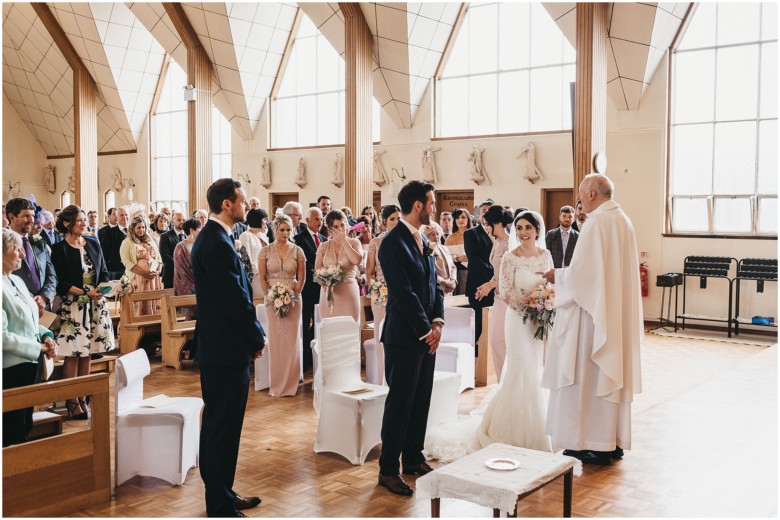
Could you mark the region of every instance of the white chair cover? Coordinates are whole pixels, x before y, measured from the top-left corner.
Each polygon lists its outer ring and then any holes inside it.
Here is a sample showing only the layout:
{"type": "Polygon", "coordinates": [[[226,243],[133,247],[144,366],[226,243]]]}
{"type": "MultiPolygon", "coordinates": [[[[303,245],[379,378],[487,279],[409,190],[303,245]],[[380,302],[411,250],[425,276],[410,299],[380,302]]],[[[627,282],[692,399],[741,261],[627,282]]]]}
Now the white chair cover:
{"type": "Polygon", "coordinates": [[[442,338],[437,352],[435,369],[440,371],[461,373],[460,389],[461,392],[468,388],[475,388],[475,352],[474,335],[475,325],[474,310],[469,308],[445,307],[444,314],[446,325],[442,330],[442,338]]]}
{"type": "Polygon", "coordinates": [[[386,385],[384,365],[384,351],[383,344],[375,339],[381,337],[381,333],[385,322],[383,318],[379,325],[379,329],[373,338],[366,339],[363,344],[363,348],[365,352],[366,360],[366,381],[371,384],[386,385]]]}
{"type": "MultiPolygon", "coordinates": [[[[267,351],[264,351],[262,355],[254,361],[255,390],[258,391],[264,390],[269,388],[269,356],[267,351]]],[[[264,303],[256,305],[256,316],[266,334],[269,326],[266,307],[264,303]]]]}
{"type": "Polygon", "coordinates": [[[443,422],[457,420],[458,400],[460,392],[460,386],[461,374],[448,372],[435,371],[429,411],[427,423],[427,431],[429,431],[436,425],[443,422]]]}
{"type": "Polygon", "coordinates": [[[314,452],[333,452],[342,455],[353,464],[362,464],[372,448],[381,442],[381,425],[388,388],[364,383],[360,376],[360,333],[358,324],[350,317],[325,318],[321,323],[317,345],[320,366],[315,374],[315,407],[319,412],[319,423],[314,452]],[[365,393],[348,394],[343,391],[369,389],[365,393]]]}
{"type": "Polygon", "coordinates": [[[145,350],[140,349],[117,359],[116,382],[115,430],[116,486],[120,485],[136,475],[153,476],[177,485],[183,484],[189,469],[198,465],[199,445],[200,413],[203,407],[203,400],[198,397],[178,397],[173,403],[157,408],[139,407],[143,397],[143,379],[151,372],[145,350]]]}
{"type": "Polygon", "coordinates": [[[319,310],[319,304],[315,304],[314,309],[314,321],[313,338],[311,341],[310,347],[312,350],[312,363],[313,373],[316,374],[318,367],[318,363],[317,340],[319,333],[319,328],[321,321],[319,310]]]}

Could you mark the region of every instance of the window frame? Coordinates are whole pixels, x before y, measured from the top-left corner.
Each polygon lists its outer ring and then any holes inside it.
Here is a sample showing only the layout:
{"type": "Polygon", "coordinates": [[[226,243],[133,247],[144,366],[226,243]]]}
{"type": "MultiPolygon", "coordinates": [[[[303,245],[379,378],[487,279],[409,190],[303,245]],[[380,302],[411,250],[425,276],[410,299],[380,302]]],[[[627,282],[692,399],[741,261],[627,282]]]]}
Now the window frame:
{"type": "MultiPolygon", "coordinates": [[[[764,40],[760,38],[754,41],[720,45],[712,45],[683,50],[683,52],[714,50],[752,45],[758,45],[757,111],[755,119],[731,119],[717,120],[713,111],[713,120],[673,124],[674,102],[674,77],[675,55],[685,32],[688,28],[699,4],[691,3],[669,49],[667,68],[667,80],[666,161],[665,189],[666,199],[663,237],[738,239],[765,240],[777,240],[778,235],[777,231],[770,233],[758,231],[759,203],[761,199],[777,199],[778,195],[758,194],[760,127],[762,121],[777,121],[778,117],[762,119],[760,114],[762,54],[763,45],[777,40],[764,40]],[[752,194],[721,194],[712,193],[708,195],[671,195],[672,169],[672,136],[674,127],[698,124],[713,124],[713,137],[715,126],[720,123],[732,123],[735,122],[754,122],[756,126],[756,155],[755,176],[756,186],[752,194]],[[749,199],[751,210],[751,232],[727,232],[714,230],[714,207],[717,199],[737,199],[749,199]],[[673,229],[675,199],[707,199],[707,232],[697,231],[688,232],[673,229]]],[[[717,97],[713,97],[713,109],[717,106],[717,97]]],[[[713,170],[716,150],[713,143],[713,170]]],[[[717,60],[714,71],[717,82],[717,60]]],[[[715,179],[713,171],[711,180],[715,179]]],[[[761,17],[758,24],[763,23],[761,17]]]]}

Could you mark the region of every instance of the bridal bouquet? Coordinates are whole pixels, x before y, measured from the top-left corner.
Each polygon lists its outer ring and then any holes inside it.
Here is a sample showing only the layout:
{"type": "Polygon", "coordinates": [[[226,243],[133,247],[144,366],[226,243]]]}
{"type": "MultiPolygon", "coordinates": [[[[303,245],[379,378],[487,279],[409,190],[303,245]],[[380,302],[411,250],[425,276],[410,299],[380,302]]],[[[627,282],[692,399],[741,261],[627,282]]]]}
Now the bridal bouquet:
{"type": "Polygon", "coordinates": [[[555,297],[554,286],[547,281],[538,285],[530,291],[521,290],[520,300],[521,313],[524,325],[529,320],[537,327],[534,335],[534,339],[544,340],[548,335],[553,323],[556,311],[554,308],[554,299],[555,297]]]}
{"type": "Polygon", "coordinates": [[[281,283],[276,283],[270,287],[266,295],[265,301],[267,306],[272,306],[276,314],[282,318],[285,318],[289,313],[292,307],[299,299],[299,295],[294,292],[288,285],[281,283]]]}
{"type": "Polygon", "coordinates": [[[371,301],[377,305],[386,306],[387,302],[387,297],[388,293],[386,283],[377,279],[373,279],[369,285],[369,290],[371,297],[371,301]]]}
{"type": "Polygon", "coordinates": [[[323,287],[325,287],[327,291],[327,302],[333,302],[333,294],[332,290],[333,286],[340,284],[344,281],[345,274],[341,265],[339,263],[326,267],[324,266],[314,271],[313,276],[314,281],[323,287]]]}

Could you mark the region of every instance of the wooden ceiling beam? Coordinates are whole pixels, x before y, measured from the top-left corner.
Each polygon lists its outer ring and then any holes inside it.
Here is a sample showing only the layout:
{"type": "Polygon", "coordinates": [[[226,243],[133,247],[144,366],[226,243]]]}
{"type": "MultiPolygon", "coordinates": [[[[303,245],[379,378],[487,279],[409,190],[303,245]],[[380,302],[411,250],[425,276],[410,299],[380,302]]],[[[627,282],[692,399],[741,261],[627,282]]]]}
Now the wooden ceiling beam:
{"type": "Polygon", "coordinates": [[[197,34],[189,21],[180,3],[163,2],[162,4],[165,10],[172,22],[184,44],[187,49],[194,49],[202,46],[197,34]]]}
{"type": "Polygon", "coordinates": [[[47,4],[42,2],[33,2],[30,4],[40,19],[69,65],[74,71],[81,70],[86,70],[86,67],[79,55],[67,37],[59,23],[47,4]]]}

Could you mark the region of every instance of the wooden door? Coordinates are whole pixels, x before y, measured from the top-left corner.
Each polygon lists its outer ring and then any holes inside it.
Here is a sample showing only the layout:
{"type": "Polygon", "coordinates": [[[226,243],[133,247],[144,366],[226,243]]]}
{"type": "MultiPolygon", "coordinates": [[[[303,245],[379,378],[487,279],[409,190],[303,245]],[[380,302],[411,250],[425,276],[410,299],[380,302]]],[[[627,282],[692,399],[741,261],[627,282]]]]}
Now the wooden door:
{"type": "Polygon", "coordinates": [[[273,218],[276,208],[283,208],[286,203],[291,201],[294,202],[298,202],[298,192],[283,192],[281,193],[271,193],[269,203],[269,221],[273,218]]]}
{"type": "Polygon", "coordinates": [[[436,202],[436,219],[438,222],[438,216],[445,212],[451,212],[456,208],[464,208],[468,210],[470,215],[473,211],[474,203],[474,190],[435,190],[436,202]]]}
{"type": "Polygon", "coordinates": [[[556,227],[560,224],[559,218],[560,208],[566,205],[573,206],[574,200],[573,189],[569,188],[557,188],[553,189],[542,189],[542,203],[541,214],[545,220],[545,224],[547,231],[556,227]]]}

